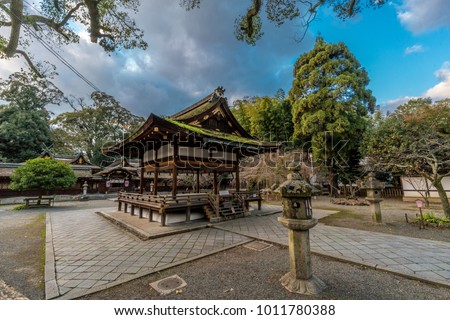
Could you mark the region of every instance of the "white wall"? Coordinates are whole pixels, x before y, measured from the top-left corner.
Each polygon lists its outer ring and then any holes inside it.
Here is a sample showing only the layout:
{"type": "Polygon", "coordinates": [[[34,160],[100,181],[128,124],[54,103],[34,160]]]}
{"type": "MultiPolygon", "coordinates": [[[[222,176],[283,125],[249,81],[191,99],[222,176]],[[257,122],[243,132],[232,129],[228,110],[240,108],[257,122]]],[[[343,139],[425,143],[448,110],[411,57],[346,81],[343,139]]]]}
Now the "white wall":
{"type": "MultiPolygon", "coordinates": [[[[402,176],[401,181],[404,194],[404,198],[412,198],[416,199],[421,197],[420,193],[417,190],[421,191],[424,194],[427,189],[427,183],[428,183],[430,194],[430,198],[439,198],[438,194],[435,187],[428,181],[422,177],[410,177],[402,176]]],[[[450,197],[450,177],[444,177],[442,181],[443,186],[446,191],[447,197],[450,197]]]]}

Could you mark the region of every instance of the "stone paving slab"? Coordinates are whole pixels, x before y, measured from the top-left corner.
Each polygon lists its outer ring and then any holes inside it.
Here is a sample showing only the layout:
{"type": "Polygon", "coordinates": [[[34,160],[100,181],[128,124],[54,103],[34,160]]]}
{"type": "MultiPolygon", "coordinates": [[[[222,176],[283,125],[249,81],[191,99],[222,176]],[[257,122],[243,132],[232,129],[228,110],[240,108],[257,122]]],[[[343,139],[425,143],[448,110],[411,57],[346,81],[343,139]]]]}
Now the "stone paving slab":
{"type": "MultiPolygon", "coordinates": [[[[345,228],[339,227],[327,226],[320,223],[310,231],[311,251],[320,254],[333,257],[344,261],[348,261],[399,274],[412,278],[437,283],[450,287],[450,243],[446,242],[427,240],[345,228]]],[[[276,220],[281,214],[257,217],[252,216],[219,224],[214,227],[238,233],[246,236],[283,245],[288,245],[288,231],[276,220]]]]}
{"type": "Polygon", "coordinates": [[[239,234],[217,229],[209,228],[143,241],[114,225],[95,213],[96,210],[83,210],[52,212],[48,214],[47,225],[47,230],[51,230],[51,239],[47,238],[47,249],[54,252],[54,257],[47,256],[46,269],[53,269],[54,276],[46,272],[46,281],[53,283],[57,286],[45,295],[47,299],[58,298],[74,298],[96,290],[104,289],[111,285],[115,285],[166,268],[251,241],[248,237],[239,234]]]}

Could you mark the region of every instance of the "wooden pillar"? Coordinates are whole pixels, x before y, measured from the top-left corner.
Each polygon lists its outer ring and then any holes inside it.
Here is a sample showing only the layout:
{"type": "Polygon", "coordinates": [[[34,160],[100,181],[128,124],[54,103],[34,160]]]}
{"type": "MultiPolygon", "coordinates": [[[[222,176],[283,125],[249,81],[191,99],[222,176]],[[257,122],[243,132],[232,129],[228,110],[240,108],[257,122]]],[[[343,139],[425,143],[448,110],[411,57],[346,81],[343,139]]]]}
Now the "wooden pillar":
{"type": "Polygon", "coordinates": [[[238,154],[237,152],[236,157],[237,162],[235,166],[235,170],[236,188],[236,192],[239,192],[240,190],[240,176],[239,169],[240,171],[239,162],[239,152],[238,154]]]}
{"type": "Polygon", "coordinates": [[[173,144],[173,150],[174,148],[173,155],[173,163],[172,180],[173,178],[172,187],[172,197],[175,198],[177,193],[177,171],[178,151],[178,146],[177,137],[174,137],[173,144]]]}
{"type": "Polygon", "coordinates": [[[177,191],[177,168],[175,164],[173,165],[172,176],[173,181],[172,184],[172,196],[175,197],[176,197],[177,191]]]}
{"type": "Polygon", "coordinates": [[[200,193],[200,172],[201,171],[197,170],[196,181],[196,192],[199,193],[200,193]]]}
{"type": "Polygon", "coordinates": [[[217,178],[217,171],[214,171],[213,174],[213,194],[218,194],[217,178]]]}
{"type": "Polygon", "coordinates": [[[141,157],[140,161],[140,165],[139,163],[141,169],[140,170],[140,183],[139,188],[140,194],[143,194],[144,192],[144,176],[145,170],[143,164],[143,160],[141,157]]]}
{"type": "Polygon", "coordinates": [[[158,167],[157,163],[154,170],[154,174],[153,191],[153,195],[157,195],[158,193],[158,167]]]}

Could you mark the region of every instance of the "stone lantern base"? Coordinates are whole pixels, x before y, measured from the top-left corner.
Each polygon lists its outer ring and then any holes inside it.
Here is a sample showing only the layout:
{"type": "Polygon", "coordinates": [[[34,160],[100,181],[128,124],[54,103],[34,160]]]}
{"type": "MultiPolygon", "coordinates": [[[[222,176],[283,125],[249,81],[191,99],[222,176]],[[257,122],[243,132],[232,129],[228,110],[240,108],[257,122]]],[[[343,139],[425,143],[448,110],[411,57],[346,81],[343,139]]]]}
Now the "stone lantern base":
{"type": "Polygon", "coordinates": [[[301,279],[297,279],[292,276],[291,272],[286,273],[280,280],[281,283],[289,292],[307,295],[316,295],[323,291],[326,287],[326,284],[321,280],[313,275],[310,279],[305,280],[301,279]]]}

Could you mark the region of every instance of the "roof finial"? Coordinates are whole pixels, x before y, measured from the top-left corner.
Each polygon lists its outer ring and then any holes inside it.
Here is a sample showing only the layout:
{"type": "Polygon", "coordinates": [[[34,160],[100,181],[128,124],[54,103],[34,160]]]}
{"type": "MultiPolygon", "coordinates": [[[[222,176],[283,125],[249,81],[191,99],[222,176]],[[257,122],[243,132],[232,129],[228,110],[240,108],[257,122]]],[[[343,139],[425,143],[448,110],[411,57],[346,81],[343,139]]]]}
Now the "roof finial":
{"type": "Polygon", "coordinates": [[[224,86],[218,86],[214,91],[212,94],[210,100],[209,98],[209,102],[211,102],[219,98],[224,98],[224,94],[225,90],[223,87],[224,86]]]}

